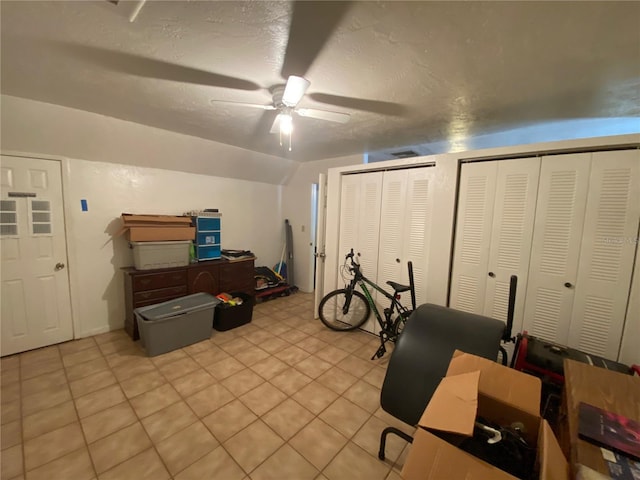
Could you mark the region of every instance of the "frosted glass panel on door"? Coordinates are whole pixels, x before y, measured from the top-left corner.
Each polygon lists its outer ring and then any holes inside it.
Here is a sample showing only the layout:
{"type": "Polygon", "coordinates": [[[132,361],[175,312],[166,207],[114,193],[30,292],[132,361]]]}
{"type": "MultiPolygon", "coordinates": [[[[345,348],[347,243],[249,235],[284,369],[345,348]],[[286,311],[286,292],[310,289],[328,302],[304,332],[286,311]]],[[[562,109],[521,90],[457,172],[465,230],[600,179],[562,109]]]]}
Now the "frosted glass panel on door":
{"type": "Polygon", "coordinates": [[[2,200],[0,203],[0,236],[16,236],[18,233],[18,218],[16,200],[2,200]]]}
{"type": "Polygon", "coordinates": [[[31,215],[32,235],[47,235],[52,233],[50,209],[50,202],[41,200],[31,200],[31,215]]]}

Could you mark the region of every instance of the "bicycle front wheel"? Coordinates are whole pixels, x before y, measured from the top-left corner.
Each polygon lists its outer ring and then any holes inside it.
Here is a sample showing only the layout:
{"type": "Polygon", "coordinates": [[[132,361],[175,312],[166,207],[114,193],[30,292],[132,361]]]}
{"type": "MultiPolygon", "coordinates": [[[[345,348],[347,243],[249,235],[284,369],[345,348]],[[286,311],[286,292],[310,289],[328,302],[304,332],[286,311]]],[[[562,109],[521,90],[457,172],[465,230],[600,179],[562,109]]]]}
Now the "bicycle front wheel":
{"type": "Polygon", "coordinates": [[[357,291],[350,292],[348,289],[341,289],[330,292],[322,299],[319,305],[319,316],[324,325],[333,330],[340,331],[344,331],[353,330],[363,325],[369,317],[370,311],[370,307],[365,296],[361,293],[357,291]],[[350,294],[351,297],[347,311],[345,313],[345,306],[350,294]]]}

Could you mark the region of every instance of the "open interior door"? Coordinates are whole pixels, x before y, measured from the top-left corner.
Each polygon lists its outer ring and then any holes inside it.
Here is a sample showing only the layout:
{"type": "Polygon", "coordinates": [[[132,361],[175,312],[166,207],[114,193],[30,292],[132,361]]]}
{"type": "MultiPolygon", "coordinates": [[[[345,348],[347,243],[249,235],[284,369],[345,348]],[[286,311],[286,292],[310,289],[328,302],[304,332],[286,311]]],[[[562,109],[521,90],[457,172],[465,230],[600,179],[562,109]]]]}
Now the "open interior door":
{"type": "Polygon", "coordinates": [[[318,307],[320,302],[324,295],[324,288],[323,284],[324,276],[325,254],[325,240],[326,208],[327,202],[326,196],[327,176],[324,174],[319,174],[317,198],[317,205],[316,220],[317,218],[315,245],[316,245],[316,250],[314,254],[315,258],[315,287],[314,318],[318,318],[318,307]]]}

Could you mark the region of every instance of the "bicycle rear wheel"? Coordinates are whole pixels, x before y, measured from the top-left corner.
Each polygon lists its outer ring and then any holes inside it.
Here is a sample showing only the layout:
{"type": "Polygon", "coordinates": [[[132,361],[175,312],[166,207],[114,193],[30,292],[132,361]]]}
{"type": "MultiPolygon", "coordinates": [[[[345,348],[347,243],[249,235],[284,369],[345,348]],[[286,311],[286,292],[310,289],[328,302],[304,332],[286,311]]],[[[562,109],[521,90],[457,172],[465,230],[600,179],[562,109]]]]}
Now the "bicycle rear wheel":
{"type": "Polygon", "coordinates": [[[396,339],[404,329],[405,326],[408,319],[413,312],[411,311],[407,311],[401,313],[399,318],[395,325],[394,331],[396,339]]]}
{"type": "Polygon", "coordinates": [[[324,325],[333,330],[340,331],[354,330],[364,324],[368,318],[370,313],[370,307],[365,296],[361,293],[357,291],[350,292],[348,289],[340,289],[331,292],[322,299],[319,305],[319,316],[324,325]],[[351,292],[351,297],[348,312],[344,312],[345,302],[351,292]]]}

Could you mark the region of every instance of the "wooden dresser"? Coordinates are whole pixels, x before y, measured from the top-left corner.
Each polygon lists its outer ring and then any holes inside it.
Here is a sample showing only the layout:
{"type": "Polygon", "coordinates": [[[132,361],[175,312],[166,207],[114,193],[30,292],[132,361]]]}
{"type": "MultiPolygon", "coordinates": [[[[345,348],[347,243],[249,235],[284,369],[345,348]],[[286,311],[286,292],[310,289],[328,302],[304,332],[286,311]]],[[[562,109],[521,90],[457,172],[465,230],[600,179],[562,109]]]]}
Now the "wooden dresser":
{"type": "Polygon", "coordinates": [[[570,463],[571,469],[571,478],[576,478],[579,466],[583,465],[602,474],[607,478],[609,472],[599,447],[578,437],[578,407],[581,401],[614,413],[620,414],[636,421],[640,421],[640,377],[623,374],[571,360],[565,358],[564,365],[565,384],[563,394],[563,401],[559,431],[560,443],[570,463]]]}
{"type": "Polygon", "coordinates": [[[240,261],[213,260],[181,267],[153,270],[137,270],[133,267],[123,268],[125,275],[125,331],[136,341],[139,337],[137,323],[133,312],[135,308],[141,307],[170,300],[187,295],[202,292],[217,294],[223,292],[242,292],[254,298],[255,293],[254,266],[254,259],[248,259],[240,261]]]}

